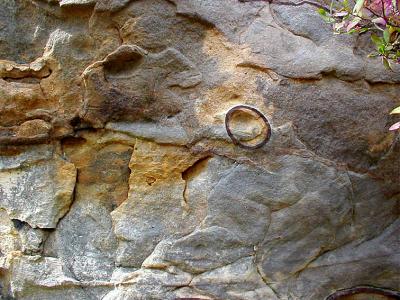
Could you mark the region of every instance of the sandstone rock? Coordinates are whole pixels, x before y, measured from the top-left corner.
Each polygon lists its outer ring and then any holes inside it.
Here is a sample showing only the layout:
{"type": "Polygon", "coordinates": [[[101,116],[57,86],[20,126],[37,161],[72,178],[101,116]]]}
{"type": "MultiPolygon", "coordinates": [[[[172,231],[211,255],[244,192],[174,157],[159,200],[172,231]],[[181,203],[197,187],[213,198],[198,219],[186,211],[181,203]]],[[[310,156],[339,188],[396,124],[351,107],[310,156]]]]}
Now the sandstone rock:
{"type": "Polygon", "coordinates": [[[353,195],[352,199],[353,209],[353,234],[360,242],[363,241],[369,240],[380,235],[384,230],[398,218],[398,197],[395,195],[391,197],[386,197],[382,194],[382,190],[378,183],[372,180],[367,176],[349,172],[349,178],[352,184],[352,191],[353,195]]]}
{"type": "Polygon", "coordinates": [[[12,251],[16,251],[20,249],[21,243],[18,233],[11,220],[4,209],[0,209],[0,256],[4,256],[12,251]]]}
{"type": "Polygon", "coordinates": [[[40,255],[42,251],[43,243],[48,233],[41,229],[36,228],[36,229],[31,228],[28,224],[20,221],[16,219],[10,219],[7,214],[5,210],[1,209],[0,214],[2,216],[2,220],[0,228],[0,234],[1,238],[0,247],[0,253],[4,258],[8,256],[11,252],[20,251],[25,254],[32,255],[40,255]]]}
{"type": "Polygon", "coordinates": [[[1,144],[10,145],[14,145],[34,143],[42,143],[48,141],[49,139],[52,128],[52,125],[45,121],[40,119],[33,119],[35,120],[24,121],[21,125],[17,126],[5,127],[0,127],[0,140],[1,144]]]}
{"type": "Polygon", "coordinates": [[[113,13],[117,11],[122,9],[129,4],[132,0],[99,0],[98,2],[97,0],[96,8],[95,6],[96,11],[101,11],[99,12],[105,11],[113,13]]]}
{"type": "Polygon", "coordinates": [[[106,129],[109,129],[117,132],[121,132],[137,137],[149,140],[157,143],[164,144],[168,144],[173,143],[177,145],[184,145],[188,144],[190,140],[185,131],[180,125],[175,124],[171,124],[172,126],[165,125],[165,126],[152,123],[148,123],[136,122],[132,123],[122,122],[116,122],[118,123],[111,122],[106,125],[106,129]]]}
{"type": "Polygon", "coordinates": [[[125,280],[123,285],[121,285],[106,295],[103,299],[107,300],[118,299],[139,299],[145,297],[153,299],[174,299],[171,292],[180,287],[188,285],[192,279],[191,275],[173,268],[170,268],[164,271],[156,270],[139,270],[130,274],[130,276],[125,280]]]}
{"type": "Polygon", "coordinates": [[[320,81],[313,81],[301,83],[294,81],[284,81],[277,85],[265,86],[264,93],[267,102],[272,101],[277,108],[275,119],[287,118],[293,121],[298,138],[317,154],[338,162],[347,164],[351,168],[357,171],[365,172],[369,171],[397,182],[399,176],[390,176],[394,170],[399,168],[399,159],[392,159],[392,167],[379,168],[378,161],[390,151],[391,146],[398,143],[393,135],[386,130],[386,126],[389,117],[387,113],[394,104],[395,90],[389,85],[383,93],[380,87],[376,89],[361,84],[355,88],[352,84],[335,79],[328,79],[320,81]],[[312,98],[312,103],[308,100],[312,98]]]}
{"type": "Polygon", "coordinates": [[[47,144],[38,144],[40,145],[10,146],[12,145],[4,146],[0,147],[0,154],[1,152],[0,161],[0,170],[9,170],[21,168],[24,166],[31,165],[43,160],[49,160],[53,157],[55,150],[53,145],[47,144]]]}
{"type": "Polygon", "coordinates": [[[67,297],[70,299],[84,299],[90,297],[102,297],[110,287],[92,284],[94,286],[87,289],[82,288],[83,284],[73,278],[73,274],[64,268],[62,262],[56,258],[35,256],[25,256],[17,254],[11,257],[10,267],[9,271],[12,277],[9,284],[9,295],[18,299],[51,299],[67,297]]]}
{"type": "Polygon", "coordinates": [[[84,120],[92,123],[96,127],[103,127],[105,122],[115,120],[135,121],[145,118],[153,120],[157,120],[163,117],[173,116],[180,112],[184,104],[184,101],[171,87],[189,88],[198,84],[201,79],[201,75],[187,58],[175,49],[169,49],[157,54],[148,53],[136,45],[124,45],[108,55],[103,61],[97,62],[88,67],[84,73],[86,92],[86,99],[81,115],[84,120]]]}
{"type": "MultiPolygon", "coordinates": [[[[351,50],[355,37],[340,36],[335,38],[328,30],[329,26],[325,26],[322,19],[312,13],[314,7],[306,5],[299,7],[292,7],[276,5],[271,5],[249,26],[243,36],[242,44],[250,47],[253,54],[249,61],[261,66],[267,66],[283,76],[297,78],[314,78],[319,77],[323,74],[332,72],[341,78],[354,80],[364,77],[373,78],[368,73],[364,73],[364,68],[372,63],[364,57],[355,56],[351,50]],[[278,43],[262,44],[265,37],[272,35],[278,43]],[[263,27],[271,28],[267,30],[258,30],[263,27]],[[352,61],[352,64],[347,64],[347,61],[352,61]]],[[[391,76],[381,70],[377,77],[385,78],[389,81],[399,81],[399,76],[391,76]]],[[[371,65],[378,65],[379,61],[375,60],[371,65]]]]}
{"type": "Polygon", "coordinates": [[[253,247],[246,245],[237,237],[227,229],[220,227],[214,226],[195,231],[189,235],[175,241],[172,245],[163,255],[163,259],[189,272],[198,273],[217,268],[231,263],[243,257],[252,255],[254,251],[253,247]]]}
{"type": "Polygon", "coordinates": [[[30,225],[26,225],[19,229],[19,233],[21,240],[22,247],[21,248],[22,252],[29,255],[41,254],[43,246],[43,243],[47,237],[47,232],[46,232],[41,229],[34,229],[29,226],[30,225]]]}
{"type": "MultiPolygon", "coordinates": [[[[248,245],[255,245],[261,242],[270,223],[270,209],[264,205],[253,201],[246,196],[242,197],[239,193],[235,194],[228,188],[232,182],[230,182],[233,176],[229,175],[220,180],[216,187],[212,191],[207,201],[208,203],[208,211],[207,216],[204,221],[204,226],[217,226],[225,228],[236,235],[243,242],[248,245]]],[[[248,192],[251,193],[254,191],[249,191],[246,187],[244,193],[248,192]]],[[[231,174],[234,173],[236,168],[234,168],[231,174]]]]}
{"type": "Polygon", "coordinates": [[[59,219],[67,212],[72,201],[72,196],[75,185],[76,173],[74,165],[59,158],[54,159],[54,160],[39,162],[32,165],[16,169],[6,170],[1,170],[0,185],[0,207],[6,210],[10,218],[16,219],[27,222],[31,227],[48,228],[55,228],[59,219]]]}
{"type": "Polygon", "coordinates": [[[7,145],[8,144],[15,145],[22,144],[46,142],[49,138],[52,125],[47,122],[40,119],[36,119],[27,121],[18,126],[6,127],[0,127],[0,142],[7,145]]]}
{"type": "Polygon", "coordinates": [[[132,146],[123,144],[106,142],[105,134],[81,131],[80,137],[66,139],[63,143],[63,148],[68,159],[73,162],[78,171],[77,183],[75,189],[74,201],[68,213],[59,223],[56,231],[52,232],[45,242],[44,250],[45,256],[57,256],[75,275],[76,279],[82,281],[109,280],[113,272],[114,266],[114,257],[116,252],[117,242],[113,233],[110,212],[127,198],[129,170],[128,165],[132,150],[132,146]]]}
{"type": "Polygon", "coordinates": [[[191,0],[187,1],[183,0],[173,0],[177,7],[177,12],[180,14],[189,16],[200,20],[218,28],[225,35],[232,39],[239,41],[240,37],[237,33],[243,31],[243,28],[247,28],[257,16],[259,12],[266,4],[261,2],[247,3],[241,3],[238,1],[233,0],[223,1],[204,1],[200,2],[191,0]],[[228,6],[230,10],[228,15],[226,12],[228,6]]]}
{"type": "Polygon", "coordinates": [[[45,44],[48,38],[48,34],[54,26],[55,21],[51,14],[46,14],[46,11],[32,2],[24,2],[1,0],[1,5],[2,9],[1,13],[0,50],[2,60],[14,61],[20,63],[28,63],[41,56],[45,44]]]}
{"type": "Polygon", "coordinates": [[[18,128],[16,133],[17,137],[25,138],[41,136],[46,136],[47,138],[51,129],[51,125],[44,121],[39,119],[35,119],[37,120],[33,120],[27,121],[21,124],[18,128]]]}
{"type": "Polygon", "coordinates": [[[309,268],[301,272],[296,278],[292,278],[282,285],[278,284],[276,287],[282,295],[291,294],[299,298],[321,299],[334,292],[338,285],[346,287],[350,287],[362,284],[368,284],[388,287],[399,290],[399,278],[398,274],[399,262],[399,256],[397,252],[392,250],[399,248],[398,230],[399,222],[397,220],[388,227],[380,236],[360,244],[356,243],[352,243],[334,251],[326,253],[310,264],[309,268]],[[374,273],[373,277],[369,276],[374,273]]]}
{"type": "Polygon", "coordinates": [[[0,110],[3,117],[1,118],[0,125],[6,127],[15,126],[23,122],[30,117],[40,116],[44,116],[53,110],[50,107],[52,103],[46,99],[41,89],[39,84],[34,83],[10,82],[0,79],[0,89],[2,92],[2,96],[0,104],[0,110]]]}
{"type": "Polygon", "coordinates": [[[119,240],[119,246],[117,260],[123,266],[139,267],[146,257],[152,252],[154,248],[162,239],[172,235],[190,233],[201,220],[202,212],[205,207],[194,210],[189,210],[192,204],[185,196],[185,181],[182,174],[202,157],[191,154],[186,148],[168,145],[162,146],[154,143],[137,140],[130,164],[131,173],[129,181],[130,190],[127,200],[112,212],[115,233],[119,240]]]}
{"type": "Polygon", "coordinates": [[[252,257],[246,257],[226,266],[202,274],[197,276],[191,281],[190,285],[200,291],[206,291],[206,293],[218,299],[272,299],[270,300],[278,299],[274,292],[263,281],[258,273],[252,257]]]}
{"type": "Polygon", "coordinates": [[[11,61],[0,61],[0,77],[5,78],[3,77],[17,79],[28,77],[39,78],[43,78],[49,76],[51,72],[45,60],[39,59],[29,64],[18,64],[11,61]]]}
{"type": "MultiPolygon", "coordinates": [[[[366,58],[373,48],[368,35],[333,35],[329,24],[325,24],[308,1],[284,5],[273,1],[221,0],[42,0],[28,1],[0,0],[0,299],[109,299],[291,299],[322,300],[335,291],[357,285],[369,285],[399,290],[399,196],[400,140],[398,134],[386,132],[397,116],[387,115],[398,103],[400,73],[386,71],[377,59],[366,58]],[[226,113],[233,107],[242,104],[253,106],[265,115],[271,126],[271,138],[267,144],[256,150],[243,149],[233,143],[224,125],[226,113]]],[[[265,126],[250,114],[236,114],[230,124],[234,137],[246,143],[256,143],[265,132],[265,126]]]]}

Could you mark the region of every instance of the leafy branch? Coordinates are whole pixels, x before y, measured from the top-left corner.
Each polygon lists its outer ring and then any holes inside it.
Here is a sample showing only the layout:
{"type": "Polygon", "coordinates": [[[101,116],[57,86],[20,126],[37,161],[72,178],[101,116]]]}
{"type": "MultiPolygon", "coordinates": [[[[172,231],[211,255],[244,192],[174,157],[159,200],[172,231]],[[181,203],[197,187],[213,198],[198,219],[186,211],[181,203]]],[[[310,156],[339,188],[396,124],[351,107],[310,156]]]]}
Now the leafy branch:
{"type": "MultiPolygon", "coordinates": [[[[385,68],[392,70],[392,63],[400,64],[400,23],[399,0],[357,0],[354,4],[350,5],[348,0],[344,0],[341,2],[336,2],[332,1],[329,9],[319,8],[318,12],[325,21],[333,25],[333,29],[336,34],[351,34],[355,33],[362,34],[367,32],[371,32],[371,39],[377,50],[368,56],[370,57],[380,57],[385,68]]],[[[400,129],[400,122],[397,122],[388,129],[392,131],[400,129]]],[[[390,114],[400,114],[400,106],[392,110],[390,114]]]]}
{"type": "Polygon", "coordinates": [[[392,63],[400,64],[400,14],[398,8],[398,4],[399,0],[358,0],[351,6],[348,0],[344,0],[340,2],[332,0],[329,10],[321,8],[317,11],[325,21],[333,25],[333,29],[336,34],[341,34],[345,33],[350,34],[356,33],[361,34],[366,32],[370,32],[372,41],[375,44],[376,50],[368,56],[372,57],[380,57],[385,68],[392,69],[392,63]]]}

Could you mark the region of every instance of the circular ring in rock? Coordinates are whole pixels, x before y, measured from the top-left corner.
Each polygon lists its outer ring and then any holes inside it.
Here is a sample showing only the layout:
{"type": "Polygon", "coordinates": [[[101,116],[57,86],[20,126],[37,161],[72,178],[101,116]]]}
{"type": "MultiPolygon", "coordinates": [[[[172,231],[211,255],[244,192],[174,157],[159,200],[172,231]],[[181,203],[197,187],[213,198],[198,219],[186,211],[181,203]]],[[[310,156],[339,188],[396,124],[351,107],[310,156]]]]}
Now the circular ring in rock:
{"type": "MultiPolygon", "coordinates": [[[[354,299],[348,297],[359,295],[361,294],[369,296],[375,295],[376,296],[381,296],[385,298],[378,298],[383,299],[391,300],[400,299],[400,292],[393,290],[375,287],[369,286],[358,286],[346,289],[339,290],[327,297],[326,300],[339,300],[354,299]]],[[[369,297],[364,299],[370,299],[369,297]]]]}
{"type": "Polygon", "coordinates": [[[266,144],[269,140],[271,136],[271,127],[267,119],[260,111],[253,107],[246,105],[239,105],[230,109],[227,113],[225,117],[225,125],[227,133],[231,139],[234,144],[242,148],[247,149],[256,149],[260,148],[266,144]],[[257,116],[258,119],[261,119],[265,126],[265,130],[263,139],[259,142],[253,145],[244,143],[237,138],[232,131],[230,124],[235,114],[239,112],[257,116]]]}

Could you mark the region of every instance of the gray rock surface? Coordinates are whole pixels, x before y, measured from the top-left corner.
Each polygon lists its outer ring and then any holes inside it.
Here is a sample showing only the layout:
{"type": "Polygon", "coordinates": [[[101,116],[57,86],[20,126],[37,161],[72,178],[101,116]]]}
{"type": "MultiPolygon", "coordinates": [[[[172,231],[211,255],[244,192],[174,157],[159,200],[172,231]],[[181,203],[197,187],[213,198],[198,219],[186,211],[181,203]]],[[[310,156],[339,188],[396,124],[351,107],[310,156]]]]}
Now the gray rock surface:
{"type": "Polygon", "coordinates": [[[293,277],[282,285],[278,284],[276,287],[284,296],[289,289],[293,296],[299,299],[323,299],[329,292],[334,293],[334,286],[332,283],[342,280],[346,280],[347,286],[368,285],[389,286],[399,289],[399,276],[398,272],[399,264],[399,252],[398,254],[399,240],[398,236],[399,228],[398,220],[389,226],[377,237],[362,243],[351,243],[333,251],[323,254],[313,262],[295,278],[293,277]],[[309,288],[307,291],[305,287],[309,288]]]}
{"type": "MultiPolygon", "coordinates": [[[[400,71],[386,72],[377,59],[366,58],[373,48],[367,36],[333,35],[330,27],[320,19],[314,6],[304,3],[294,6],[264,1],[213,0],[0,0],[0,299],[47,300],[96,300],[177,299],[181,298],[220,299],[321,300],[338,290],[366,284],[400,291],[399,222],[400,168],[400,134],[386,130],[396,118],[387,114],[399,103],[400,71]],[[247,150],[234,145],[226,132],[225,115],[232,107],[241,104],[251,105],[264,114],[271,125],[271,140],[260,149],[247,150]]],[[[266,127],[252,115],[233,120],[231,126],[236,137],[243,142],[259,139],[266,127]]]]}
{"type": "Polygon", "coordinates": [[[75,187],[76,171],[74,165],[58,158],[57,159],[37,163],[17,169],[5,170],[0,171],[0,207],[6,210],[10,218],[17,219],[26,222],[32,227],[47,228],[55,228],[59,219],[63,217],[68,210],[72,200],[72,195],[75,187]]]}

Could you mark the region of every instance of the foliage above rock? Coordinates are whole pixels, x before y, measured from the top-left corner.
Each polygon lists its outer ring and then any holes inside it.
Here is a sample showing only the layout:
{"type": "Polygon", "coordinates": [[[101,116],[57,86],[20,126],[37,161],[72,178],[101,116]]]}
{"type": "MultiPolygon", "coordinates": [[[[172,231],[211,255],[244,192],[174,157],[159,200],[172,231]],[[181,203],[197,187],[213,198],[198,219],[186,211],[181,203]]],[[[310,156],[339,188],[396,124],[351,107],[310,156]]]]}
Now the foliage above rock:
{"type": "MultiPolygon", "coordinates": [[[[394,63],[400,64],[400,23],[399,0],[357,0],[354,4],[350,4],[348,0],[344,0],[336,4],[333,0],[328,11],[323,8],[319,8],[318,12],[327,23],[333,24],[334,32],[338,34],[345,33],[350,34],[355,33],[362,34],[367,32],[371,32],[371,39],[377,50],[369,55],[369,57],[381,57],[383,65],[388,69],[392,69],[391,64],[394,63]]],[[[400,129],[400,122],[397,122],[388,129],[392,131],[400,129]]],[[[391,111],[391,114],[400,114],[400,106],[391,111]]]]}
{"type": "Polygon", "coordinates": [[[371,32],[371,38],[376,47],[376,52],[370,54],[371,57],[380,56],[385,67],[391,69],[391,63],[400,63],[400,16],[398,0],[357,0],[354,4],[350,4],[348,0],[337,3],[332,1],[330,7],[329,12],[322,8],[318,9],[320,14],[327,23],[332,23],[335,33],[357,33],[361,34],[367,32],[371,32]]]}

